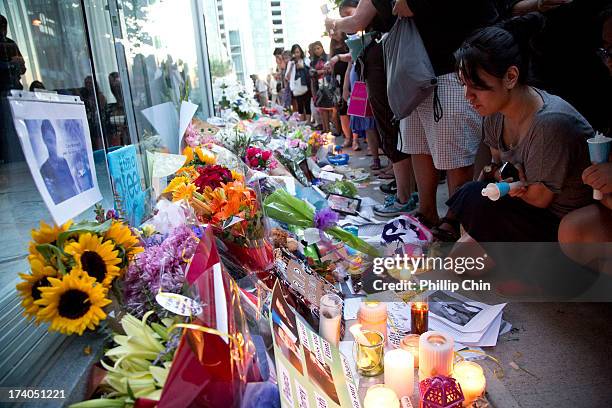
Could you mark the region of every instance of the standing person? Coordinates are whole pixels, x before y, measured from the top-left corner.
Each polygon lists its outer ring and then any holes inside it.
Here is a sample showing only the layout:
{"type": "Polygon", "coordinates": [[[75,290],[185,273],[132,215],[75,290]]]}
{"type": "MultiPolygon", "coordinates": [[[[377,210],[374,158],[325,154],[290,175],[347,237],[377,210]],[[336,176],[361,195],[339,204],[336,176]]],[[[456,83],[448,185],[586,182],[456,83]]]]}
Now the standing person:
{"type": "MultiPolygon", "coordinates": [[[[340,89],[344,91],[346,82],[349,80],[351,55],[345,41],[347,35],[343,33],[337,33],[332,36],[330,47],[330,55],[329,66],[331,67],[333,75],[337,80],[340,89]]],[[[343,97],[339,101],[336,108],[337,113],[336,118],[339,118],[340,126],[336,126],[339,130],[341,127],[345,140],[344,147],[352,147],[354,151],[360,150],[359,141],[359,135],[351,130],[351,120],[347,113],[348,107],[347,103],[348,99],[343,97]]],[[[345,0],[340,4],[339,11],[341,17],[346,17],[354,14],[359,0],[345,0]]]]}
{"type": "Polygon", "coordinates": [[[255,83],[256,93],[257,98],[259,103],[262,108],[267,106],[268,102],[269,94],[268,83],[266,79],[261,75],[257,75],[255,83]]]}
{"type": "Polygon", "coordinates": [[[315,100],[315,106],[321,118],[322,131],[326,133],[330,132],[330,125],[331,117],[334,107],[325,105],[327,101],[322,101],[318,100],[319,94],[319,90],[323,91],[322,86],[327,87],[331,81],[331,77],[326,68],[328,57],[320,41],[317,41],[312,44],[312,52],[313,54],[310,65],[311,69],[311,87],[315,100]]]}
{"type": "Polygon", "coordinates": [[[292,57],[290,50],[284,50],[281,57],[283,62],[281,66],[282,67],[279,73],[279,81],[282,83],[280,92],[281,96],[281,105],[286,109],[291,109],[297,113],[297,100],[293,97],[287,77],[287,71],[289,63],[292,57]]]}
{"type": "Polygon", "coordinates": [[[363,76],[367,85],[369,99],[380,137],[383,150],[393,165],[393,172],[397,185],[397,195],[392,199],[388,200],[388,204],[375,207],[374,211],[378,215],[385,217],[393,217],[414,210],[417,206],[410,196],[415,189],[412,165],[409,155],[398,150],[399,127],[393,120],[393,114],[389,106],[387,91],[387,85],[382,44],[378,40],[393,27],[396,18],[391,14],[392,7],[391,0],[361,0],[353,14],[339,19],[326,18],[326,28],[332,36],[335,32],[354,33],[364,30],[371,35],[365,43],[365,48],[360,58],[363,64],[363,76]]]}
{"type": "Polygon", "coordinates": [[[302,121],[310,122],[311,116],[311,109],[310,104],[312,95],[309,86],[310,79],[309,72],[309,67],[305,60],[305,55],[303,50],[298,44],[294,44],[291,49],[292,58],[288,64],[285,78],[288,82],[291,88],[292,93],[297,102],[298,112],[302,121]]]}
{"type": "MultiPolygon", "coordinates": [[[[462,85],[455,74],[453,53],[468,35],[478,28],[493,24],[499,17],[496,1],[490,0],[455,1],[451,2],[438,0],[398,0],[395,4],[393,12],[402,18],[413,18],[419,31],[438,80],[437,90],[416,108],[411,115],[401,121],[401,151],[412,156],[412,161],[419,193],[419,208],[416,215],[426,226],[435,227],[440,223],[437,207],[437,189],[440,170],[446,170],[449,196],[465,183],[472,180],[474,173],[473,166],[482,137],[481,128],[481,118],[464,97],[462,85]]],[[[451,241],[459,237],[449,235],[443,230],[434,229],[434,233],[439,239],[451,241]]]]}

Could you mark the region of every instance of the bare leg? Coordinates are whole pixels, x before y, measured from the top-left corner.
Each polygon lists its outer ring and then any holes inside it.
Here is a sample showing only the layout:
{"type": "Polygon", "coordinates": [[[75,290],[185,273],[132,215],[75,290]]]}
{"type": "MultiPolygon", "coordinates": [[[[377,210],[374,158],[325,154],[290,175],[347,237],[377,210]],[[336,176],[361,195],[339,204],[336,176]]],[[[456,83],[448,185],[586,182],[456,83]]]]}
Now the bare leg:
{"type": "Polygon", "coordinates": [[[380,143],[379,140],[379,136],[376,129],[368,129],[370,130],[366,130],[366,136],[368,147],[368,148],[374,159],[379,159],[379,147],[380,143]]]}
{"type": "Polygon", "coordinates": [[[439,220],[437,209],[436,199],[439,174],[433,163],[432,156],[422,154],[412,155],[412,160],[413,168],[419,193],[419,211],[431,224],[437,224],[439,220]]]}
{"type": "Polygon", "coordinates": [[[330,110],[325,109],[321,109],[320,112],[322,124],[322,129],[323,133],[326,133],[330,131],[330,110]]]}
{"type": "Polygon", "coordinates": [[[563,252],[571,259],[580,264],[594,267],[602,272],[612,273],[609,269],[612,258],[612,252],[607,243],[612,242],[612,212],[608,209],[598,204],[594,204],[574,211],[565,216],[560,224],[558,236],[563,252]],[[607,271],[601,268],[607,264],[607,271]]]}
{"type": "Polygon", "coordinates": [[[399,203],[406,203],[416,188],[412,161],[409,157],[399,162],[393,164],[393,169],[397,185],[397,192],[396,196],[399,203]]]}
{"type": "Polygon", "coordinates": [[[447,181],[448,185],[449,197],[450,197],[464,184],[468,182],[473,180],[474,170],[474,166],[468,166],[460,168],[457,169],[447,170],[447,181]]]}

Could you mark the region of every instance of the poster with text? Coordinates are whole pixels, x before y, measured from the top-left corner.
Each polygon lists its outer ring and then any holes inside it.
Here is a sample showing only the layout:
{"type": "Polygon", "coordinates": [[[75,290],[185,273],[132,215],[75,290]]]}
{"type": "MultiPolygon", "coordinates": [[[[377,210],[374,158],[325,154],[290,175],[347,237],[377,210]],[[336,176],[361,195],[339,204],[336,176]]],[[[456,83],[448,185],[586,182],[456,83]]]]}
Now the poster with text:
{"type": "Polygon", "coordinates": [[[28,165],[37,188],[56,224],[61,224],[77,216],[102,200],[95,169],[92,146],[85,108],[82,103],[71,96],[53,95],[54,100],[30,100],[23,98],[9,98],[15,127],[28,165]]]}
{"type": "Polygon", "coordinates": [[[340,353],[337,347],[331,345],[312,330],[303,318],[293,311],[286,299],[278,281],[273,289],[270,322],[273,334],[275,359],[282,408],[334,408],[343,407],[362,408],[357,393],[356,382],[347,363],[340,353]]]}
{"type": "Polygon", "coordinates": [[[141,181],[141,173],[135,146],[129,145],[108,153],[108,159],[109,171],[115,190],[118,195],[118,202],[115,203],[115,208],[120,207],[122,215],[132,226],[136,227],[140,225],[143,219],[145,210],[145,193],[142,188],[141,181]]]}

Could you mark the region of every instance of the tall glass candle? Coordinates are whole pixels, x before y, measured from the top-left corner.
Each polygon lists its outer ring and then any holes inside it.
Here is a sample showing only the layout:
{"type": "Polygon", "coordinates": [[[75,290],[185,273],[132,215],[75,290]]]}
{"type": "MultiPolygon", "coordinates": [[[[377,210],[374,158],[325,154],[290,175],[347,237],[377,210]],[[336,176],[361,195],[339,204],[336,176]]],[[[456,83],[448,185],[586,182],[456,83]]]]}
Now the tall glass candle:
{"type": "Polygon", "coordinates": [[[355,359],[358,372],[360,375],[369,377],[378,375],[382,373],[384,369],[384,362],[383,358],[384,354],[384,337],[381,333],[373,331],[363,330],[362,332],[368,342],[366,343],[355,341],[354,345],[355,349],[355,359]]]}
{"type": "Polygon", "coordinates": [[[486,387],[486,379],[482,367],[475,362],[463,361],[456,364],[453,371],[453,376],[461,386],[464,396],[464,406],[469,407],[477,399],[484,394],[486,387]]]}
{"type": "Polygon", "coordinates": [[[401,349],[396,349],[385,353],[384,361],[384,381],[385,385],[393,390],[399,398],[412,395],[414,391],[414,359],[412,354],[408,351],[401,349]]]}
{"type": "Polygon", "coordinates": [[[420,335],[412,334],[408,334],[401,340],[400,344],[400,348],[404,350],[408,351],[413,355],[414,361],[414,368],[419,368],[419,345],[420,335]]]}
{"type": "Polygon", "coordinates": [[[378,384],[373,386],[369,388],[365,396],[363,408],[400,408],[400,404],[399,399],[395,392],[391,389],[382,384],[378,384]]]}
{"type": "Polygon", "coordinates": [[[427,302],[413,302],[411,306],[411,333],[420,335],[428,331],[429,309],[427,302]]]}
{"type": "Polygon", "coordinates": [[[341,324],[343,302],[340,297],[334,294],[325,294],[320,301],[320,311],[319,334],[330,343],[337,346],[339,341],[341,324]]]}

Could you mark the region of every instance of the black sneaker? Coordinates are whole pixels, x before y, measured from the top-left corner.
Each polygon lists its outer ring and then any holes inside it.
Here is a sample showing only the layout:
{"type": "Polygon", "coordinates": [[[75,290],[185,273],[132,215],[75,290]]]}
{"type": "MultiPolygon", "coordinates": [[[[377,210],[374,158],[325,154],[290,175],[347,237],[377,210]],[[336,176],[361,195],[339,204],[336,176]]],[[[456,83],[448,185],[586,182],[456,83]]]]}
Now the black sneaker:
{"type": "Polygon", "coordinates": [[[387,184],[384,184],[380,186],[380,190],[385,194],[389,195],[393,195],[397,193],[397,184],[395,180],[387,184]]]}

